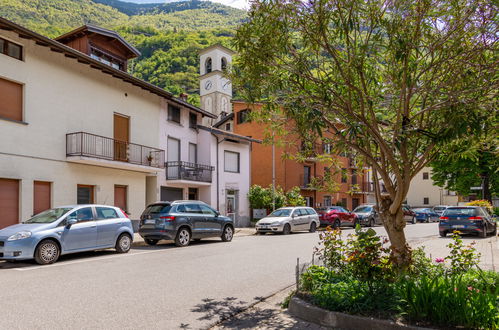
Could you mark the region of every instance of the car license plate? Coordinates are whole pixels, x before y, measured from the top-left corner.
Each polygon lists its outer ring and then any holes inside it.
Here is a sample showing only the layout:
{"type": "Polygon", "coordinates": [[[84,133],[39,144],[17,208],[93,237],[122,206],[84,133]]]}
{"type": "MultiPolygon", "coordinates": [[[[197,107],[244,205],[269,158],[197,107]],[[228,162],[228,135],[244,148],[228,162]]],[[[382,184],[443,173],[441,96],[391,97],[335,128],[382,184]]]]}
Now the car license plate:
{"type": "Polygon", "coordinates": [[[466,226],[464,225],[453,225],[452,228],[466,228],[466,226]]]}
{"type": "Polygon", "coordinates": [[[155,224],[156,222],[156,220],[152,219],[147,219],[149,220],[145,220],[144,223],[145,224],[155,224]]]}

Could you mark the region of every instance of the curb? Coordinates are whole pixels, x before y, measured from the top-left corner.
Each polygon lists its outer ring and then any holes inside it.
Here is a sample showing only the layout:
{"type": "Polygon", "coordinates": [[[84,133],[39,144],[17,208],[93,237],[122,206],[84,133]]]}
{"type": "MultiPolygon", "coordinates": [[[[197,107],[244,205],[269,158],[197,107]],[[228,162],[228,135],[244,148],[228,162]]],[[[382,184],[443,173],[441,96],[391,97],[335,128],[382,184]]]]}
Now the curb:
{"type": "MultiPolygon", "coordinates": [[[[148,246],[144,241],[142,237],[141,237],[136,233],[134,233],[134,238],[132,243],[132,247],[139,247],[148,246]]],[[[236,230],[234,234],[234,238],[239,237],[253,236],[256,234],[255,233],[251,231],[239,230],[236,227],[236,230]]]]}
{"type": "Polygon", "coordinates": [[[315,306],[295,296],[294,296],[289,303],[288,312],[294,316],[309,322],[317,324],[326,327],[345,329],[381,330],[423,330],[430,329],[414,326],[403,325],[392,321],[352,315],[338,312],[329,311],[315,306]]]}

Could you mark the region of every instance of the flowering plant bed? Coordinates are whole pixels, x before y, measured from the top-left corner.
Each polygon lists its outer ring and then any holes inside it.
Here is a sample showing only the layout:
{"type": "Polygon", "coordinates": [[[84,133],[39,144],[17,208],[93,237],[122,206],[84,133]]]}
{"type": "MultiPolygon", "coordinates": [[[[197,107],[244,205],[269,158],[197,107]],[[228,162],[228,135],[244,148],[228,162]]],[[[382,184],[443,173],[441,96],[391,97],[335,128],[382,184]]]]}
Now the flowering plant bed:
{"type": "Polygon", "coordinates": [[[354,235],[350,235],[346,241],[342,240],[340,231],[328,229],[321,234],[321,247],[316,251],[325,266],[311,266],[301,276],[299,293],[301,297],[318,306],[327,310],[390,320],[424,326],[439,327],[460,327],[474,329],[499,329],[499,273],[481,270],[478,266],[479,257],[472,244],[465,246],[456,232],[453,236],[453,240],[448,246],[451,250],[449,256],[432,260],[428,258],[422,248],[412,251],[412,261],[408,269],[398,269],[390,259],[389,249],[385,247],[387,242],[381,238],[371,229],[365,231],[358,227],[354,235]]]}

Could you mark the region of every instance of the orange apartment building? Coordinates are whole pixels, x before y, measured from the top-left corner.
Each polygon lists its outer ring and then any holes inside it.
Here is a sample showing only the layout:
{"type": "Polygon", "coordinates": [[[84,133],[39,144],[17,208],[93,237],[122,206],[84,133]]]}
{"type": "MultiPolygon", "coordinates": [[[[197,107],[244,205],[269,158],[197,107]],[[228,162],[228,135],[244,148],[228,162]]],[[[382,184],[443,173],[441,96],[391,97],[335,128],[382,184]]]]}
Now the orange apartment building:
{"type": "MultiPolygon", "coordinates": [[[[275,166],[276,184],[287,191],[296,186],[300,187],[301,193],[306,199],[308,206],[317,207],[335,205],[339,203],[351,210],[360,204],[367,203],[370,185],[367,181],[366,169],[362,168],[357,168],[354,161],[346,157],[335,155],[341,167],[341,171],[334,169],[329,177],[337,182],[337,191],[320,191],[309,186],[314,177],[321,181],[329,170],[329,165],[314,158],[309,158],[302,162],[300,161],[283,157],[287,153],[296,153],[299,149],[301,144],[299,140],[293,146],[275,146],[275,166]]],[[[233,112],[218,122],[216,126],[226,130],[230,130],[237,134],[263,140],[265,133],[265,128],[262,124],[250,121],[247,115],[251,109],[258,111],[263,106],[258,104],[249,105],[242,101],[233,101],[233,112]]],[[[266,187],[272,184],[272,146],[267,144],[253,144],[251,160],[251,183],[266,187]]],[[[318,148],[324,150],[322,145],[318,145],[318,148]]]]}

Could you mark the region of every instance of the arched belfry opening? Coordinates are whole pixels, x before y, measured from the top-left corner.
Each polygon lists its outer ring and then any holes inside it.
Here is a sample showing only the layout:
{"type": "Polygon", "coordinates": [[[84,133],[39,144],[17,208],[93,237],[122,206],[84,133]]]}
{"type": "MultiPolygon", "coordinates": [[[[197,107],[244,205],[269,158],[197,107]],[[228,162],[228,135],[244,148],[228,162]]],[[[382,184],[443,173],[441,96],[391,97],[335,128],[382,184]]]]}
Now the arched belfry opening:
{"type": "Polygon", "coordinates": [[[210,73],[212,70],[212,60],[211,58],[207,58],[205,64],[205,69],[206,73],[210,73]]]}
{"type": "Polygon", "coordinates": [[[223,71],[227,69],[227,59],[224,57],[222,57],[221,62],[221,68],[223,71]]]}

